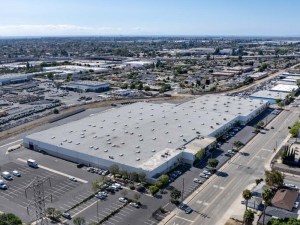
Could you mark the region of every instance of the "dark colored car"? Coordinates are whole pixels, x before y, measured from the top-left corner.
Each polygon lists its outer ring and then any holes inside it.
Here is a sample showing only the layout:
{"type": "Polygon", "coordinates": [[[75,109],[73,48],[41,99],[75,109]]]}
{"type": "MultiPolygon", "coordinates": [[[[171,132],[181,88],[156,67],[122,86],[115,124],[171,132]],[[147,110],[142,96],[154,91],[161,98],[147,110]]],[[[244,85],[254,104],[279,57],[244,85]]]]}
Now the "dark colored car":
{"type": "Polygon", "coordinates": [[[193,211],[187,204],[183,204],[183,203],[179,205],[179,208],[185,212],[187,214],[189,214],[193,212],[193,211]]]}
{"type": "Polygon", "coordinates": [[[62,218],[63,217],[70,220],[71,219],[72,219],[70,214],[65,212],[65,213],[62,214],[62,218]]]}
{"type": "Polygon", "coordinates": [[[85,165],[82,164],[77,164],[77,168],[81,168],[85,165]]]}

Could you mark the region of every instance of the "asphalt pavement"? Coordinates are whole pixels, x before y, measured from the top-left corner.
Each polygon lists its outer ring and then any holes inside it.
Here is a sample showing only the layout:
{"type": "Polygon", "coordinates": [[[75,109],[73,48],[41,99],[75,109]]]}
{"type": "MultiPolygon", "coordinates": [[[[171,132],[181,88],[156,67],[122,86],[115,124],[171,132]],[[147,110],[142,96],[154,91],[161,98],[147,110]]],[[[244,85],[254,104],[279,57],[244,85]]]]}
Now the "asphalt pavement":
{"type": "Polygon", "coordinates": [[[170,225],[187,225],[191,224],[212,225],[218,224],[218,221],[235,200],[249,184],[254,183],[256,178],[264,178],[264,167],[273,153],[273,149],[283,141],[287,136],[289,131],[287,127],[290,126],[299,119],[299,110],[295,110],[288,111],[284,111],[268,125],[268,127],[273,126],[276,128],[267,130],[265,134],[259,134],[250,141],[242,150],[244,152],[249,154],[238,154],[230,160],[228,162],[222,169],[222,176],[215,175],[211,177],[207,184],[199,189],[197,194],[186,203],[195,211],[193,213],[187,214],[177,209],[174,211],[175,215],[165,224],[170,225]]]}

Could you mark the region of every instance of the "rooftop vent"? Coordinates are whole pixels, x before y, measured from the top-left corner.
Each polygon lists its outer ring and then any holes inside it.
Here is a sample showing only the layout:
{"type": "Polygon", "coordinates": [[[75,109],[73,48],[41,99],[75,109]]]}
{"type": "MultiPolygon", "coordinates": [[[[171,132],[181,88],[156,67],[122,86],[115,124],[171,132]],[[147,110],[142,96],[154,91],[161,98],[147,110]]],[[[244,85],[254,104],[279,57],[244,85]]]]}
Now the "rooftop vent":
{"type": "Polygon", "coordinates": [[[135,133],[131,132],[129,133],[132,135],[135,133]]]}
{"type": "Polygon", "coordinates": [[[105,148],[104,152],[108,152],[107,148],[106,150],[105,148]]]}
{"type": "Polygon", "coordinates": [[[103,128],[103,126],[99,127],[102,128],[103,128]]]}
{"type": "Polygon", "coordinates": [[[69,142],[68,140],[68,143],[72,143],[71,139],[69,142]]]}
{"type": "Polygon", "coordinates": [[[119,156],[123,156],[122,152],[120,155],[119,153],[119,156]]]}
{"type": "Polygon", "coordinates": [[[143,141],[143,139],[139,139],[139,141],[143,141]]]}
{"type": "Polygon", "coordinates": [[[91,147],[91,149],[95,147],[93,146],[89,146],[90,149],[91,147]]]}
{"type": "Polygon", "coordinates": [[[137,145],[135,148],[139,148],[141,147],[137,145]]]}
{"type": "Polygon", "coordinates": [[[181,127],[181,125],[178,125],[178,127],[181,127]]]}
{"type": "Polygon", "coordinates": [[[111,144],[111,142],[107,142],[107,144],[111,144]]]}
{"type": "Polygon", "coordinates": [[[121,142],[121,144],[125,144],[125,142],[121,142]]]}
{"type": "Polygon", "coordinates": [[[92,125],[92,127],[96,127],[96,125],[92,125]]]}
{"type": "Polygon", "coordinates": [[[154,150],[153,148],[152,152],[156,152],[155,148],[154,150]]]}
{"type": "Polygon", "coordinates": [[[154,137],[153,140],[156,140],[156,137],[154,137]]]}
{"type": "Polygon", "coordinates": [[[131,119],[131,117],[127,117],[130,119],[131,119]]]}
{"type": "Polygon", "coordinates": [[[152,131],[156,131],[155,130],[153,127],[152,131]]]}
{"type": "Polygon", "coordinates": [[[80,142],[79,142],[77,143],[76,144],[76,145],[80,145],[80,142]]]}
{"type": "Polygon", "coordinates": [[[95,147],[94,150],[98,150],[99,148],[100,147],[95,147]]]}
{"type": "Polygon", "coordinates": [[[82,134],[81,138],[85,138],[84,134],[83,136],[82,134]]]}
{"type": "Polygon", "coordinates": [[[128,131],[125,131],[125,133],[128,133],[128,131]]]}
{"type": "Polygon", "coordinates": [[[136,161],[140,161],[140,158],[137,158],[136,161]]]}
{"type": "Polygon", "coordinates": [[[165,134],[168,134],[170,132],[166,131],[165,134]]]}
{"type": "Polygon", "coordinates": [[[136,153],[140,153],[140,150],[137,150],[136,153]]]}
{"type": "Polygon", "coordinates": [[[93,138],[97,138],[97,135],[96,135],[94,136],[93,137],[93,138]]]}
{"type": "Polygon", "coordinates": [[[114,159],[114,157],[113,156],[109,156],[110,159],[114,159]]]}
{"type": "Polygon", "coordinates": [[[110,141],[112,139],[107,139],[107,141],[110,141]]]}
{"type": "Polygon", "coordinates": [[[72,131],[72,130],[68,132],[70,133],[74,132],[72,131]]]}
{"type": "Polygon", "coordinates": [[[168,143],[172,143],[173,142],[169,140],[168,143]]]}
{"type": "Polygon", "coordinates": [[[184,137],[183,136],[181,133],[180,137],[184,137]]]}

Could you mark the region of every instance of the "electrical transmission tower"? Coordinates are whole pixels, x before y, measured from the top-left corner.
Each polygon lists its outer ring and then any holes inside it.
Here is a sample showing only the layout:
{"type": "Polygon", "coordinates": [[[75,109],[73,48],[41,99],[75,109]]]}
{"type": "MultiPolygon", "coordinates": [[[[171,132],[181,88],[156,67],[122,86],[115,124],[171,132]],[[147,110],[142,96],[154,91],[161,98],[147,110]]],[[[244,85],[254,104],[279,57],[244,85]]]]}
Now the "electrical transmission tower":
{"type": "Polygon", "coordinates": [[[48,181],[51,188],[51,182],[49,177],[47,178],[41,178],[37,176],[25,189],[25,195],[27,199],[30,191],[31,193],[32,191],[33,195],[32,199],[29,203],[27,207],[27,212],[29,216],[29,211],[31,207],[33,212],[34,211],[35,216],[34,221],[35,221],[35,225],[48,225],[48,221],[46,217],[46,199],[50,197],[52,203],[52,195],[45,196],[44,189],[44,184],[48,181]]]}

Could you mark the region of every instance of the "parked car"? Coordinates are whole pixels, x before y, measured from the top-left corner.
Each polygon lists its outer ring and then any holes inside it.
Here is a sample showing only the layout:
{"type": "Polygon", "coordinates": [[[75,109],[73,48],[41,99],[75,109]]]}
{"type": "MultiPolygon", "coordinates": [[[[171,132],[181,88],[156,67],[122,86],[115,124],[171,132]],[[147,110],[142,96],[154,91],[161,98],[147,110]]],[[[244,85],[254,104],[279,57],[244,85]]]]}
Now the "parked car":
{"type": "Polygon", "coordinates": [[[139,208],[139,205],[138,204],[134,202],[130,202],[129,205],[136,208],[139,208]]]}
{"type": "Polygon", "coordinates": [[[5,184],[3,180],[0,180],[0,189],[5,190],[7,189],[7,185],[5,184]]]}
{"type": "Polygon", "coordinates": [[[21,177],[21,175],[17,170],[13,170],[15,171],[12,171],[12,174],[17,177],[21,177]]]}
{"type": "Polygon", "coordinates": [[[299,202],[295,202],[293,207],[296,209],[298,209],[299,206],[299,202]]]}
{"type": "Polygon", "coordinates": [[[85,164],[77,164],[77,168],[82,168],[84,165],[85,164]]]}
{"type": "Polygon", "coordinates": [[[123,203],[127,203],[128,201],[126,198],[122,197],[121,196],[118,200],[123,203]]]}
{"type": "Polygon", "coordinates": [[[62,217],[63,217],[70,220],[72,219],[71,215],[68,213],[64,212],[62,215],[62,217]]]}
{"type": "Polygon", "coordinates": [[[77,182],[77,179],[74,177],[69,177],[69,181],[70,180],[74,182],[77,182]]]}
{"type": "Polygon", "coordinates": [[[211,175],[212,173],[211,172],[207,170],[203,170],[203,173],[207,175],[211,175]]]}
{"type": "Polygon", "coordinates": [[[199,176],[207,179],[210,177],[206,174],[202,173],[201,173],[200,172],[199,176]]]}
{"type": "Polygon", "coordinates": [[[194,177],[193,182],[201,184],[203,183],[201,179],[197,178],[195,178],[194,177]]]}

